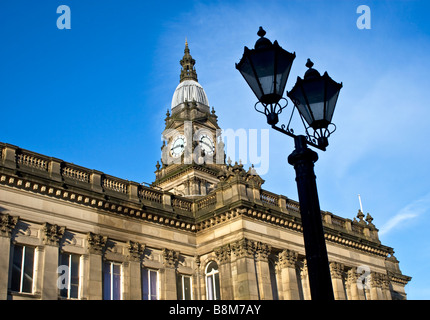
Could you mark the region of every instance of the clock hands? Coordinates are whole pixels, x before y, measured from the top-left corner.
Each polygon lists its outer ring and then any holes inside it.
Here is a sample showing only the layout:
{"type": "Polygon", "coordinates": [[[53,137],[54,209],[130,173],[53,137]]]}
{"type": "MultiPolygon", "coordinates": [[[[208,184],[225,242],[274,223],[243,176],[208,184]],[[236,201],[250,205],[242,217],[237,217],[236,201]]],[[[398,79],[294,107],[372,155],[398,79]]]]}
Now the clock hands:
{"type": "Polygon", "coordinates": [[[182,145],[177,145],[173,147],[172,146],[172,150],[179,147],[184,148],[184,147],[183,143],[182,145]]]}

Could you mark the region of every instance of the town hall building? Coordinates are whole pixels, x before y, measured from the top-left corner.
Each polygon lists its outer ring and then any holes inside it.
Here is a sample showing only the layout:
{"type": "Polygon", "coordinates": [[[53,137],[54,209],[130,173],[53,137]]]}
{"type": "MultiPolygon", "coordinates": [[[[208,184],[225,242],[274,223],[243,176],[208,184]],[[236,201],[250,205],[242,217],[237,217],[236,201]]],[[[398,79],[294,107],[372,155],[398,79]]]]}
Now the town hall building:
{"type": "MultiPolygon", "coordinates": [[[[171,106],[165,119],[162,159],[157,162],[154,181],[150,186],[126,180],[6,143],[0,143],[0,300],[32,299],[133,300],[245,300],[250,299],[273,300],[310,300],[310,294],[299,202],[263,189],[264,181],[252,167],[247,169],[243,165],[226,160],[215,110],[209,107],[208,97],[198,81],[194,60],[186,43],[181,65],[180,82],[173,94],[171,106]]],[[[412,278],[401,273],[393,248],[382,244],[371,216],[360,211],[349,218],[321,210],[335,300],[406,300],[405,286],[412,278]]]]}

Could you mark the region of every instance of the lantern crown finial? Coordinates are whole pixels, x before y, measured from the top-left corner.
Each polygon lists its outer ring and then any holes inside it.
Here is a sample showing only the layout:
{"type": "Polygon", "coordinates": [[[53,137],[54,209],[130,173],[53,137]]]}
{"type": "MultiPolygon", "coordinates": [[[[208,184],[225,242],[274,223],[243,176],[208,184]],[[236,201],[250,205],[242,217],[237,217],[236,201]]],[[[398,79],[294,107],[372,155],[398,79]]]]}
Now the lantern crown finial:
{"type": "Polygon", "coordinates": [[[256,41],[254,48],[256,49],[260,49],[269,48],[273,45],[271,41],[263,36],[267,35],[266,34],[266,32],[260,25],[257,35],[261,37],[256,41]]]}
{"type": "Polygon", "coordinates": [[[316,78],[321,76],[319,72],[316,69],[312,68],[314,64],[308,57],[306,64],[304,65],[309,68],[305,73],[304,78],[305,79],[316,78]]]}
{"type": "Polygon", "coordinates": [[[263,37],[265,36],[266,32],[260,25],[258,32],[257,33],[258,36],[263,37]]]}

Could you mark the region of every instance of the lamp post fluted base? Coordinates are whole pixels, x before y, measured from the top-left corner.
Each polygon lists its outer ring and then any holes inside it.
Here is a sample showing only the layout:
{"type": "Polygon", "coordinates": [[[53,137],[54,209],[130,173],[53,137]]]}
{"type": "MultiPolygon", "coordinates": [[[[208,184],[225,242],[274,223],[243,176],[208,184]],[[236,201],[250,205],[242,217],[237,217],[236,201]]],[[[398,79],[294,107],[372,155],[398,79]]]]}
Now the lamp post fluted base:
{"type": "Polygon", "coordinates": [[[314,164],[318,159],[318,154],[307,147],[306,137],[300,135],[295,137],[295,149],[288,158],[288,162],[295,168],[302,223],[310,288],[312,300],[321,300],[330,301],[334,300],[333,290],[323,228],[320,208],[316,184],[316,177],[314,171],[314,164]]]}

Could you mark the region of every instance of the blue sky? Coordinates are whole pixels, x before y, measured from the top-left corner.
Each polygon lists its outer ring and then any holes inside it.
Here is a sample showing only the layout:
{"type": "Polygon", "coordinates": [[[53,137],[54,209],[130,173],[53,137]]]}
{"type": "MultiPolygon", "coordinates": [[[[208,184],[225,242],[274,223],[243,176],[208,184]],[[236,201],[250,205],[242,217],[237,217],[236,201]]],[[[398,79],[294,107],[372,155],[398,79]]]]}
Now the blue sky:
{"type": "MultiPolygon", "coordinates": [[[[153,182],[155,165],[160,158],[161,137],[165,115],[179,80],[180,62],[187,37],[199,78],[224,129],[268,129],[264,118],[252,109],[256,99],[234,66],[242,56],[244,46],[252,47],[257,39],[258,26],[264,26],[269,39],[278,41],[283,48],[297,54],[286,89],[293,88],[296,77],[304,75],[306,58],[311,58],[320,72],[326,71],[343,86],[333,120],[337,127],[326,152],[320,152],[315,168],[321,208],[347,218],[354,219],[359,208],[358,194],[362,195],[363,211],[372,215],[383,244],[393,247],[403,273],[413,277],[406,289],[409,299],[430,299],[430,281],[427,275],[430,265],[430,241],[428,235],[430,207],[430,168],[428,164],[430,135],[427,122],[430,114],[426,97],[430,86],[429,68],[430,30],[428,1],[370,1],[366,0],[310,1],[164,1],[2,0],[0,4],[0,102],[1,114],[0,141],[137,182],[153,182]],[[357,6],[365,4],[371,9],[371,30],[357,29],[357,6]],[[56,25],[59,5],[68,5],[71,10],[71,30],[59,30],[56,25]]],[[[297,199],[294,169],[285,161],[293,148],[293,140],[270,129],[269,170],[263,176],[265,189],[297,199]]],[[[281,121],[288,122],[286,114],[281,116],[281,121]]]]}

